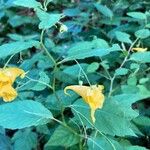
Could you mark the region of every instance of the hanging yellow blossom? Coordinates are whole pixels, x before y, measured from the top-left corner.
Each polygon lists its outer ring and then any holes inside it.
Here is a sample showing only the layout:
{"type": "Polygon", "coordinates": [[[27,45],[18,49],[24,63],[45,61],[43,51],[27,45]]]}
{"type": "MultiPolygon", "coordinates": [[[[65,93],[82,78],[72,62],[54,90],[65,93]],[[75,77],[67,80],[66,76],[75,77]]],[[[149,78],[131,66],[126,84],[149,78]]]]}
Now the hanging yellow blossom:
{"type": "Polygon", "coordinates": [[[101,108],[102,108],[104,101],[104,96],[102,92],[102,91],[104,88],[104,86],[100,85],[96,86],[98,85],[87,86],[77,85],[73,85],[71,86],[67,86],[64,90],[65,94],[67,94],[66,91],[69,90],[69,89],[74,91],[83,98],[84,101],[90,106],[91,110],[91,118],[94,124],[95,121],[95,117],[94,116],[96,109],[101,108]]]}
{"type": "Polygon", "coordinates": [[[9,84],[5,84],[7,85],[2,86],[0,90],[0,97],[2,97],[5,102],[11,101],[16,98],[17,94],[16,90],[9,84]]]}
{"type": "Polygon", "coordinates": [[[132,50],[139,52],[143,52],[147,51],[147,48],[142,48],[138,47],[136,48],[132,48],[132,50]]]}
{"type": "Polygon", "coordinates": [[[11,101],[15,99],[17,95],[17,92],[12,86],[17,77],[21,76],[19,77],[24,78],[25,74],[25,72],[21,69],[13,67],[9,67],[11,68],[4,68],[6,69],[1,68],[0,71],[0,97],[2,97],[5,102],[11,101]]]}

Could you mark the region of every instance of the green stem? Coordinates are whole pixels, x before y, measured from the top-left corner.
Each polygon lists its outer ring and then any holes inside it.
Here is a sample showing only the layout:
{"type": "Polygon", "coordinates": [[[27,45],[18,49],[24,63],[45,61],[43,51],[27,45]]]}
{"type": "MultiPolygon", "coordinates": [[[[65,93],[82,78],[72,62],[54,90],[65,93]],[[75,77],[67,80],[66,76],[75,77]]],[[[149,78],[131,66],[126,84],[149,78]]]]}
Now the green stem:
{"type": "Polygon", "coordinates": [[[79,114],[86,120],[87,120],[87,121],[93,128],[97,130],[97,132],[103,136],[110,144],[112,146],[113,150],[117,150],[116,149],[114,145],[108,137],[95,127],[94,124],[91,123],[85,116],[75,109],[76,108],[71,107],[71,104],[70,106],[75,112],[79,114]]]}
{"type": "Polygon", "coordinates": [[[45,46],[43,42],[43,39],[45,30],[42,30],[40,38],[40,42],[41,46],[44,50],[47,55],[51,60],[53,62],[54,66],[56,66],[56,62],[52,55],[50,54],[48,50],[45,46]]]}
{"type": "MultiPolygon", "coordinates": [[[[42,30],[40,40],[41,45],[45,51],[47,55],[53,63],[54,65],[54,74],[55,72],[57,68],[57,65],[55,60],[49,52],[43,43],[43,39],[45,30],[42,30]]],[[[56,98],[59,102],[61,106],[61,114],[63,122],[65,122],[65,119],[63,118],[65,118],[63,113],[64,109],[62,105],[61,101],[57,95],[55,88],[55,75],[54,75],[52,88],[50,85],[50,87],[53,91],[54,94],[56,98]]]]}
{"type": "Polygon", "coordinates": [[[91,84],[86,74],[79,63],[78,62],[76,59],[75,61],[78,65],[85,77],[89,85],[91,86],[91,84]]]}
{"type": "Polygon", "coordinates": [[[61,114],[63,122],[65,123],[65,118],[63,112],[64,112],[64,108],[62,102],[58,96],[56,92],[56,87],[55,89],[56,83],[55,73],[57,69],[57,66],[55,66],[54,70],[53,83],[53,87],[52,85],[53,91],[53,92],[60,105],[61,110],[61,114]]]}
{"type": "Polygon", "coordinates": [[[52,90],[53,90],[53,87],[48,84],[44,82],[39,80],[33,79],[27,76],[25,76],[26,78],[34,82],[37,82],[44,85],[48,87],[52,90]]]}
{"type": "Polygon", "coordinates": [[[5,69],[11,60],[14,56],[16,54],[11,55],[10,57],[5,64],[3,68],[4,69],[5,69]]]}
{"type": "Polygon", "coordinates": [[[55,118],[52,118],[52,119],[66,128],[74,134],[80,137],[80,135],[74,130],[65,123],[55,118]]]}
{"type": "MultiPolygon", "coordinates": [[[[138,40],[140,38],[137,38],[131,45],[128,50],[128,52],[126,56],[118,69],[122,68],[126,62],[128,58],[133,47],[138,40]]],[[[114,75],[111,79],[110,83],[110,87],[108,97],[110,97],[113,91],[113,84],[116,77],[116,74],[114,74],[114,75]]]]}

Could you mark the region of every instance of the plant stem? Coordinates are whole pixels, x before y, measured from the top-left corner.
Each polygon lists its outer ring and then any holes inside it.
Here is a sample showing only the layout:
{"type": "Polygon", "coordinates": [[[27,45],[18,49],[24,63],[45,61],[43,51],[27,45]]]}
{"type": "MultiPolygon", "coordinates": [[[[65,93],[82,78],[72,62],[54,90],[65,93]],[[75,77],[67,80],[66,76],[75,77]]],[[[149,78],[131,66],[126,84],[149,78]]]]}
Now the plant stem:
{"type": "Polygon", "coordinates": [[[56,92],[55,85],[56,87],[56,81],[55,74],[57,67],[58,66],[55,66],[54,70],[53,83],[53,87],[52,85],[53,91],[53,92],[60,105],[61,113],[62,119],[65,124],[65,118],[63,112],[64,112],[64,108],[61,100],[58,96],[56,92]]]}
{"type": "Polygon", "coordinates": [[[75,61],[78,65],[85,77],[89,85],[91,86],[91,84],[86,74],[81,66],[76,59],[75,61]]]}
{"type": "Polygon", "coordinates": [[[80,137],[80,135],[74,130],[65,123],[55,118],[52,118],[52,119],[66,128],[74,134],[80,137]]]}
{"type": "MultiPolygon", "coordinates": [[[[122,68],[126,62],[128,58],[133,47],[138,40],[140,38],[137,38],[131,45],[128,50],[128,52],[126,56],[118,69],[122,68]]],[[[110,87],[108,97],[110,97],[113,91],[113,84],[116,77],[116,74],[114,74],[110,81],[110,87]]]]}
{"type": "Polygon", "coordinates": [[[25,76],[26,78],[34,82],[37,82],[46,86],[53,90],[53,87],[48,84],[44,82],[39,80],[33,79],[27,76],[25,76]]]}
{"type": "Polygon", "coordinates": [[[45,46],[43,42],[43,39],[45,30],[43,29],[41,33],[40,40],[41,47],[43,48],[45,52],[52,62],[53,62],[54,66],[56,66],[56,62],[52,55],[50,54],[48,50],[45,46]]]}
{"type": "Polygon", "coordinates": [[[5,69],[11,60],[14,56],[16,54],[11,55],[10,57],[5,64],[3,68],[4,69],[5,69]]]}
{"type": "MultiPolygon", "coordinates": [[[[55,72],[57,68],[57,64],[55,60],[49,52],[43,43],[43,39],[45,30],[42,30],[40,40],[41,45],[45,51],[47,55],[53,63],[54,65],[54,72],[55,74],[55,72]]],[[[55,96],[58,101],[59,101],[61,109],[61,114],[63,122],[65,122],[65,119],[63,118],[65,118],[63,113],[64,109],[62,105],[61,101],[57,95],[55,88],[55,75],[54,75],[52,88],[50,85],[51,90],[52,89],[55,96]]]]}

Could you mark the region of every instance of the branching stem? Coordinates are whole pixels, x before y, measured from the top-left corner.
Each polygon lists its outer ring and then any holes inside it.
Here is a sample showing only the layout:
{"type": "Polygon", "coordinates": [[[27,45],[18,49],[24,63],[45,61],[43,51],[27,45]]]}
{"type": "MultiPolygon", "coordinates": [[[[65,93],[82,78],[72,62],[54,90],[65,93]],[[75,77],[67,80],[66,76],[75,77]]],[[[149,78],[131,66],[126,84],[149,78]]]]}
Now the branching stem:
{"type": "MultiPolygon", "coordinates": [[[[131,51],[133,47],[138,40],[140,38],[137,38],[131,45],[129,48],[126,56],[118,69],[122,68],[127,61],[131,51]]],[[[110,87],[108,97],[110,97],[113,91],[113,84],[116,77],[116,74],[114,74],[110,81],[110,87]]]]}

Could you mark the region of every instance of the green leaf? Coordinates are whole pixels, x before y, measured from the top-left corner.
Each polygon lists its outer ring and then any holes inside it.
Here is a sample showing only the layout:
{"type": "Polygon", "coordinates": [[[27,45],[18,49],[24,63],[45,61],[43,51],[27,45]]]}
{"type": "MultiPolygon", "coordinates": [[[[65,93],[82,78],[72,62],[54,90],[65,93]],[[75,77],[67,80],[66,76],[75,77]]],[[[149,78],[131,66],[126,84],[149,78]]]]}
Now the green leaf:
{"type": "Polygon", "coordinates": [[[130,58],[130,60],[132,60],[142,63],[150,63],[150,52],[136,52],[138,53],[133,53],[130,58]]]}
{"type": "Polygon", "coordinates": [[[135,35],[138,39],[139,38],[143,39],[149,37],[150,36],[150,32],[149,29],[142,29],[137,31],[136,30],[135,35]]]}
{"type": "Polygon", "coordinates": [[[14,129],[19,129],[32,126],[34,125],[35,126],[45,124],[50,121],[51,118],[53,117],[50,111],[41,104],[41,103],[30,100],[24,100],[22,101],[17,101],[10,103],[4,104],[0,106],[0,126],[1,126],[5,128],[14,129]]]}
{"type": "Polygon", "coordinates": [[[141,78],[139,81],[140,84],[145,84],[145,83],[150,81],[150,78],[141,78]]]}
{"type": "Polygon", "coordinates": [[[104,15],[105,16],[111,18],[113,17],[113,12],[110,10],[112,9],[110,9],[106,6],[96,3],[94,5],[98,11],[104,15]]]}
{"type": "Polygon", "coordinates": [[[88,138],[88,146],[90,150],[146,150],[146,148],[138,146],[134,146],[129,143],[130,142],[126,140],[124,143],[124,141],[122,142],[121,140],[106,136],[108,137],[106,139],[106,137],[102,135],[101,136],[98,132],[97,134],[93,134],[92,136],[88,138]]]}
{"type": "Polygon", "coordinates": [[[65,9],[63,12],[64,15],[67,16],[74,17],[80,15],[81,12],[79,8],[71,8],[69,9],[65,9]]]}
{"type": "Polygon", "coordinates": [[[139,88],[133,85],[121,85],[121,89],[122,93],[126,94],[126,93],[130,94],[134,94],[138,92],[139,90],[139,88]]]}
{"type": "Polygon", "coordinates": [[[113,101],[117,101],[120,106],[121,107],[126,109],[127,107],[128,111],[126,111],[127,114],[133,116],[131,115],[133,114],[129,114],[127,113],[131,113],[130,112],[131,109],[133,111],[131,107],[132,104],[138,101],[149,97],[150,95],[150,93],[148,93],[146,94],[138,91],[138,93],[132,94],[122,94],[111,97],[112,102],[113,101]]]}
{"type": "Polygon", "coordinates": [[[5,135],[0,133],[0,150],[11,150],[12,148],[11,144],[11,140],[5,135]]]}
{"type": "Polygon", "coordinates": [[[71,131],[71,129],[68,129],[63,126],[60,125],[54,132],[52,136],[50,138],[46,145],[46,147],[49,146],[62,146],[69,147],[78,143],[80,139],[80,137],[76,135],[76,134],[71,131]]]}
{"type": "Polygon", "coordinates": [[[146,14],[139,12],[131,12],[127,13],[127,15],[133,18],[142,20],[146,20],[146,14]]]}
{"type": "Polygon", "coordinates": [[[41,3],[36,1],[37,0],[15,0],[14,3],[16,5],[30,8],[34,8],[35,9],[39,7],[42,8],[42,7],[41,3]]]}
{"type": "Polygon", "coordinates": [[[59,21],[62,17],[62,14],[50,14],[39,9],[37,9],[36,13],[40,20],[41,21],[39,25],[39,29],[46,29],[50,28],[55,25],[55,24],[59,22],[59,21]]]}
{"type": "Polygon", "coordinates": [[[48,109],[50,109],[52,111],[56,111],[60,112],[62,108],[62,106],[64,107],[68,107],[70,105],[77,99],[78,95],[71,91],[68,91],[69,95],[72,95],[70,96],[69,96],[65,94],[64,95],[64,90],[57,90],[55,94],[51,94],[47,97],[45,102],[48,109]],[[61,100],[61,106],[60,104],[57,98],[62,99],[61,100]],[[57,97],[56,96],[57,93],[57,97]]]}
{"type": "Polygon", "coordinates": [[[118,41],[126,43],[132,43],[132,41],[130,39],[130,35],[124,32],[116,31],[115,33],[118,41]]]}
{"type": "Polygon", "coordinates": [[[90,73],[94,73],[99,67],[99,63],[95,62],[91,63],[87,68],[87,72],[90,73]]]}
{"type": "Polygon", "coordinates": [[[126,75],[128,73],[128,69],[124,68],[120,68],[115,70],[115,75],[119,75],[117,76],[122,75],[126,75]]]}
{"type": "Polygon", "coordinates": [[[150,28],[150,23],[146,25],[146,28],[150,28]]]}
{"type": "Polygon", "coordinates": [[[150,124],[150,118],[148,117],[143,116],[139,116],[133,120],[135,124],[136,123],[137,125],[144,126],[148,126],[149,128],[150,124]]]}
{"type": "MultiPolygon", "coordinates": [[[[128,107],[123,107],[122,104],[120,104],[113,99],[114,100],[105,100],[105,103],[102,109],[97,109],[96,114],[95,112],[96,121],[93,127],[94,127],[101,132],[105,133],[105,134],[122,136],[129,135],[136,136],[130,127],[130,122],[131,118],[135,118],[137,115],[137,113],[132,110],[128,107]]],[[[76,119],[80,121],[80,117],[81,118],[84,124],[90,127],[92,126],[92,123],[89,112],[90,112],[89,107],[84,103],[82,99],[80,99],[74,103],[71,107],[76,119]]],[[[121,98],[120,101],[122,100],[121,98]]]]}
{"type": "Polygon", "coordinates": [[[29,40],[27,41],[31,40],[35,40],[33,39],[38,38],[38,34],[28,35],[25,36],[20,34],[10,34],[12,33],[6,35],[11,39],[15,41],[24,41],[29,40]]]}
{"type": "Polygon", "coordinates": [[[20,150],[20,148],[23,150],[27,150],[36,149],[37,145],[37,137],[36,133],[33,132],[29,129],[25,129],[27,130],[20,130],[14,134],[13,138],[12,139],[13,144],[14,142],[13,148],[16,150],[20,150]]]}
{"type": "Polygon", "coordinates": [[[146,87],[145,85],[137,85],[138,89],[139,88],[141,95],[143,95],[143,99],[145,99],[149,97],[150,97],[150,92],[146,87]]]}
{"type": "MultiPolygon", "coordinates": [[[[46,84],[49,84],[50,80],[46,73],[45,72],[41,72],[39,73],[40,77],[37,81],[36,84],[30,89],[37,91],[41,91],[45,89],[47,87],[46,84]],[[39,82],[38,83],[38,81],[39,81],[39,82]]],[[[32,81],[32,80],[31,79],[31,81],[32,81]]]]}
{"type": "Polygon", "coordinates": [[[3,58],[8,56],[11,55],[18,53],[29,48],[32,48],[34,46],[39,46],[40,44],[41,43],[37,41],[33,41],[31,40],[29,41],[25,41],[27,42],[21,41],[17,42],[13,42],[6,44],[2,44],[4,45],[0,46],[0,58],[3,58]]]}
{"type": "Polygon", "coordinates": [[[10,17],[8,21],[9,24],[14,28],[22,25],[27,24],[35,25],[37,22],[36,18],[29,16],[15,15],[11,17],[10,17]]]}
{"type": "Polygon", "coordinates": [[[120,51],[120,49],[119,45],[114,44],[112,47],[109,47],[107,43],[107,42],[102,39],[93,39],[95,40],[88,42],[90,41],[79,42],[75,44],[68,50],[68,54],[67,58],[64,59],[67,61],[77,59],[82,59],[90,57],[97,56],[101,57],[106,55],[110,53],[111,52],[116,51],[120,51]]]}
{"type": "Polygon", "coordinates": [[[128,148],[127,146],[125,150],[149,150],[147,148],[139,146],[128,146],[128,148]]]}
{"type": "Polygon", "coordinates": [[[137,63],[133,63],[130,65],[130,69],[139,69],[140,67],[141,66],[137,63]]]}
{"type": "Polygon", "coordinates": [[[107,71],[110,67],[109,64],[107,60],[105,60],[100,63],[102,67],[106,69],[107,71]]]}
{"type": "Polygon", "coordinates": [[[121,147],[120,143],[115,140],[114,141],[111,137],[110,139],[107,135],[107,139],[103,136],[98,133],[98,135],[97,133],[95,137],[93,134],[90,138],[89,136],[87,143],[88,141],[88,146],[90,150],[124,150],[122,146],[121,147]]]}
{"type": "Polygon", "coordinates": [[[128,85],[135,86],[136,86],[137,82],[137,78],[134,74],[134,77],[132,74],[128,77],[127,81],[128,85]]]}

